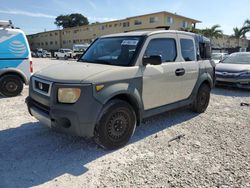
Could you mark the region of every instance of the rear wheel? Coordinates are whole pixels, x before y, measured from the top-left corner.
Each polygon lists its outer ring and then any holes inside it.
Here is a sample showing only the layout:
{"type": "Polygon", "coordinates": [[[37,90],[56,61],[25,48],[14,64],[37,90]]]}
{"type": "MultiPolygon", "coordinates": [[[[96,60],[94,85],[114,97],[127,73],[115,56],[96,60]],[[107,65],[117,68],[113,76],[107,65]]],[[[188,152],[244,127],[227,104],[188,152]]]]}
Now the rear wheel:
{"type": "Polygon", "coordinates": [[[210,91],[211,91],[210,87],[206,84],[202,84],[199,89],[195,100],[192,106],[192,110],[195,112],[200,113],[206,112],[205,111],[207,108],[209,103],[210,97],[210,91]]]}
{"type": "Polygon", "coordinates": [[[3,96],[8,97],[13,97],[18,95],[22,92],[23,88],[23,82],[19,76],[15,75],[6,75],[0,78],[0,92],[3,96]]]}
{"type": "Polygon", "coordinates": [[[127,144],[127,143],[132,136],[134,132],[136,125],[136,115],[134,110],[129,104],[124,101],[120,100],[112,100],[106,104],[99,122],[95,129],[94,138],[96,143],[102,147],[106,149],[116,149],[121,147],[127,144]]]}

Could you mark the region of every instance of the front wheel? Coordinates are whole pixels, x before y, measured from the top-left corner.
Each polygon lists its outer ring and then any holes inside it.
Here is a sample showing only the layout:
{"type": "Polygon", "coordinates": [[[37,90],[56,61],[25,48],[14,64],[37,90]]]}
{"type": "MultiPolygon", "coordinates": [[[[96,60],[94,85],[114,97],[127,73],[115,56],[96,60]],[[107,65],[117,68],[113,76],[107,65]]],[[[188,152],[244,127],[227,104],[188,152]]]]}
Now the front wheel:
{"type": "Polygon", "coordinates": [[[112,100],[106,104],[103,110],[103,112],[98,124],[96,126],[94,134],[94,138],[96,143],[105,149],[116,149],[121,147],[127,144],[129,140],[132,136],[134,132],[136,125],[136,115],[134,109],[127,102],[120,100],[112,100]]]}
{"type": "Polygon", "coordinates": [[[210,87],[206,84],[202,84],[199,89],[195,100],[192,106],[192,111],[199,113],[203,113],[207,109],[210,99],[210,91],[211,91],[210,87]]]}
{"type": "Polygon", "coordinates": [[[18,95],[22,92],[23,88],[23,82],[19,76],[15,75],[6,75],[0,78],[0,92],[3,96],[8,97],[13,97],[18,95]]]}

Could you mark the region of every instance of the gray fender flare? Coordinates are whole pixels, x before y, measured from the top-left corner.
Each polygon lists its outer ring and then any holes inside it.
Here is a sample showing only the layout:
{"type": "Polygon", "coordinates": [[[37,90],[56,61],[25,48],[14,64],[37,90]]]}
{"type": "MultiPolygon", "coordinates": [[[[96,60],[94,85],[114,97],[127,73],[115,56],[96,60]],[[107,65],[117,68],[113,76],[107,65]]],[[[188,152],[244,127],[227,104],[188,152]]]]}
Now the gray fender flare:
{"type": "MultiPolygon", "coordinates": [[[[140,123],[142,119],[142,115],[144,107],[143,104],[140,93],[141,93],[138,89],[132,86],[131,88],[131,84],[127,83],[117,83],[105,87],[104,89],[99,92],[94,91],[94,96],[98,101],[104,105],[113,98],[120,95],[126,95],[131,101],[132,99],[133,104],[135,104],[138,109],[137,116],[139,116],[138,120],[138,123],[140,123]]],[[[103,111],[102,109],[98,119],[98,121],[103,111]]],[[[94,88],[95,90],[95,87],[94,88]]]]}
{"type": "Polygon", "coordinates": [[[212,87],[213,89],[213,79],[210,74],[209,74],[205,72],[203,73],[199,76],[199,79],[198,79],[191,95],[191,99],[193,99],[194,100],[197,94],[200,87],[203,83],[208,82],[211,89],[212,87]]]}

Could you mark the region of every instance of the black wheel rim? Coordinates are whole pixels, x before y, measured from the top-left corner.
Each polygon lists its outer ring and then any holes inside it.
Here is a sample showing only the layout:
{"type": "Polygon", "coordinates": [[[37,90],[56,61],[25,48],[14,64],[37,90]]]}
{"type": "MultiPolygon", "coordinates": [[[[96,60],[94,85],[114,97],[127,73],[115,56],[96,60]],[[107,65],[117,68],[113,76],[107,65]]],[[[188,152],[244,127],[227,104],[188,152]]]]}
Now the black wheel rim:
{"type": "Polygon", "coordinates": [[[200,104],[202,107],[206,107],[208,104],[209,98],[209,94],[207,92],[203,91],[200,96],[200,104]]]}
{"type": "Polygon", "coordinates": [[[119,111],[112,113],[110,118],[109,119],[107,126],[108,130],[108,136],[114,141],[118,141],[123,138],[126,133],[129,126],[129,115],[124,111],[119,111]]]}
{"type": "Polygon", "coordinates": [[[15,92],[18,88],[18,86],[14,81],[10,81],[6,83],[5,86],[6,91],[10,92],[11,93],[15,92]]]}

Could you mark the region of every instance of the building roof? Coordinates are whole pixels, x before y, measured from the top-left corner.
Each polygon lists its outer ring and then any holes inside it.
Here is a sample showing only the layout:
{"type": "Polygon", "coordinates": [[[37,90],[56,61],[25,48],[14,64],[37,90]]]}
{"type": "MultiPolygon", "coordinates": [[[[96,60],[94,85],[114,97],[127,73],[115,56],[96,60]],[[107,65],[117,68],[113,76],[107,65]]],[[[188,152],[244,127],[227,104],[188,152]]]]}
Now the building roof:
{"type": "Polygon", "coordinates": [[[179,17],[190,20],[196,23],[201,23],[201,21],[194,19],[183,16],[178,14],[165,11],[159,11],[161,12],[157,12],[148,14],[140,15],[126,18],[128,19],[132,19],[140,17],[149,16],[157,14],[162,14],[163,13],[164,14],[171,15],[179,17]]]}

